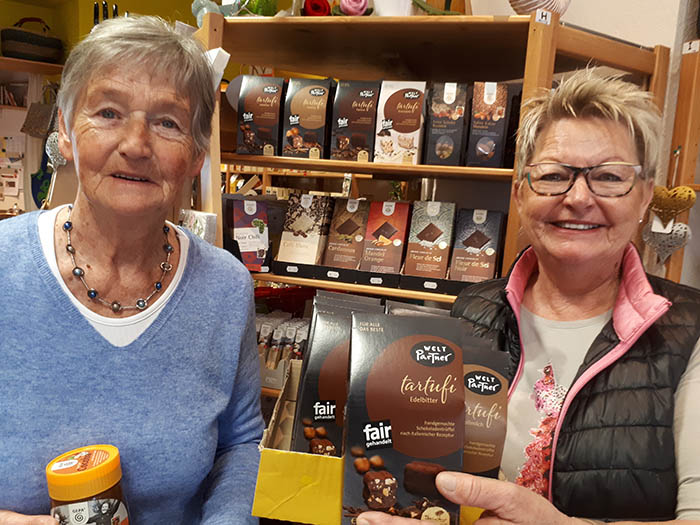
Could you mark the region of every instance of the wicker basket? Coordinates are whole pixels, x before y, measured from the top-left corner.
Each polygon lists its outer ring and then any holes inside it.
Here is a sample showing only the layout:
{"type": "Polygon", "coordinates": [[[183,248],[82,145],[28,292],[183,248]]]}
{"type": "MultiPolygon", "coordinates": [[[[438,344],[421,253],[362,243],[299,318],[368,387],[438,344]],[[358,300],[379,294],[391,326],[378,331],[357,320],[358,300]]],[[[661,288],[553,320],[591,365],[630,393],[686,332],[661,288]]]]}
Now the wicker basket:
{"type": "Polygon", "coordinates": [[[21,19],[11,27],[0,30],[0,39],[2,54],[7,57],[54,63],[60,62],[63,55],[63,44],[61,40],[47,35],[50,29],[48,25],[40,18],[29,17],[21,19]],[[41,32],[31,31],[23,28],[24,23],[33,22],[41,24],[41,32]]]}

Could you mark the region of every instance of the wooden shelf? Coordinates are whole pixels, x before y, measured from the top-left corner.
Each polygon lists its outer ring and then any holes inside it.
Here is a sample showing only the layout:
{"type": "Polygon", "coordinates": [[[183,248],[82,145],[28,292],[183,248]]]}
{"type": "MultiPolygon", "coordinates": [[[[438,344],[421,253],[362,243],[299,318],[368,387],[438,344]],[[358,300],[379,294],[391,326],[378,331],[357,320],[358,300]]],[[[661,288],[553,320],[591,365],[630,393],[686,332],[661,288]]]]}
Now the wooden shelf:
{"type": "Polygon", "coordinates": [[[275,282],[294,285],[352,292],[373,295],[385,296],[410,299],[434,301],[444,303],[452,303],[456,300],[456,295],[451,295],[392,288],[374,286],[312,279],[278,275],[267,273],[254,273],[251,277],[255,280],[266,282],[275,282]]]}
{"type": "Polygon", "coordinates": [[[279,397],[281,391],[278,389],[274,389],[267,387],[261,387],[261,393],[263,396],[274,397],[279,397]]]}
{"type": "Polygon", "coordinates": [[[240,155],[221,151],[221,160],[224,162],[280,169],[286,168],[290,169],[329,172],[371,174],[376,178],[421,178],[426,177],[498,181],[510,183],[514,173],[514,169],[504,169],[446,166],[386,164],[382,163],[364,163],[349,161],[340,161],[323,159],[315,160],[287,157],[240,155]]]}
{"type": "Polygon", "coordinates": [[[16,72],[39,74],[49,76],[62,74],[63,65],[35,61],[25,60],[0,56],[0,70],[16,72]]]}
{"type": "Polygon", "coordinates": [[[0,105],[0,110],[11,110],[26,111],[27,109],[26,107],[22,106],[2,105],[0,105]]]}
{"type": "MultiPolygon", "coordinates": [[[[234,51],[235,61],[245,64],[260,65],[290,71],[360,80],[373,80],[391,77],[397,80],[441,79],[464,82],[479,80],[502,81],[523,78],[530,25],[530,16],[413,16],[409,17],[303,17],[265,18],[241,17],[225,20],[223,31],[223,48],[234,51]]],[[[554,72],[567,71],[593,62],[645,74],[654,72],[655,56],[653,50],[603,37],[585,30],[561,24],[557,27],[561,33],[554,72]]]]}
{"type": "Polygon", "coordinates": [[[690,185],[689,185],[696,193],[700,193],[700,184],[692,184],[690,185]]]}

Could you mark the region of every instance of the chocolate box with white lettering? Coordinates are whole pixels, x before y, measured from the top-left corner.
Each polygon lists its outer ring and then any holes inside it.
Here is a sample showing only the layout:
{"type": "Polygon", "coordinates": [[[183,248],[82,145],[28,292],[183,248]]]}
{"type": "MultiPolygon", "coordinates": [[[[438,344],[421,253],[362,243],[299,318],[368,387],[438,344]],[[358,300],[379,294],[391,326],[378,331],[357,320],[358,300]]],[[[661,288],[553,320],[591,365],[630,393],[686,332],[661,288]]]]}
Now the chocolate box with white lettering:
{"type": "Polygon", "coordinates": [[[243,154],[272,156],[280,154],[279,139],[280,123],[284,82],[284,78],[265,77],[250,75],[243,75],[238,103],[238,127],[236,153],[243,154]]]}
{"type": "Polygon", "coordinates": [[[424,122],[424,102],[426,86],[426,82],[420,81],[386,81],[382,82],[377,115],[374,151],[374,162],[406,164],[419,164],[422,149],[424,122]]]}
{"type": "Polygon", "coordinates": [[[468,282],[479,282],[493,278],[497,275],[500,269],[500,261],[501,243],[503,234],[504,214],[498,211],[479,209],[459,209],[457,216],[454,243],[450,265],[449,274],[449,280],[468,282]]]}
{"type": "Polygon", "coordinates": [[[463,166],[463,154],[465,149],[466,131],[467,84],[462,83],[442,82],[435,83],[431,86],[427,108],[426,133],[423,157],[423,164],[463,166]]]}
{"type": "Polygon", "coordinates": [[[351,315],[353,311],[367,311],[382,312],[382,305],[350,300],[353,296],[348,296],[348,301],[327,298],[315,297],[309,346],[302,371],[292,441],[290,450],[328,456],[342,456],[343,419],[347,391],[351,326],[351,315]]]}
{"type": "Polygon", "coordinates": [[[402,265],[410,211],[410,203],[394,201],[375,201],[370,204],[369,214],[364,239],[364,245],[362,257],[360,264],[360,270],[373,273],[398,274],[402,265]]]}
{"type": "Polygon", "coordinates": [[[380,82],[350,81],[340,80],[337,85],[333,107],[332,133],[330,147],[330,158],[334,160],[343,160],[367,162],[372,160],[373,154],[375,125],[380,87],[380,82]]]}
{"type": "Polygon", "coordinates": [[[413,205],[410,230],[408,238],[406,259],[403,274],[412,276],[442,279],[446,277],[449,261],[456,207],[455,202],[417,201],[413,205]]]}
{"type": "Polygon", "coordinates": [[[418,323],[415,316],[401,316],[354,313],[352,324],[350,379],[345,421],[346,432],[342,524],[351,524],[361,512],[371,510],[399,516],[455,525],[459,522],[459,507],[442,498],[435,485],[436,474],[445,470],[460,471],[462,467],[464,432],[464,392],[462,368],[463,320],[447,317],[422,317],[418,323]]]}
{"type": "Polygon", "coordinates": [[[330,197],[306,194],[302,195],[292,194],[289,198],[279,250],[276,257],[277,262],[297,263],[311,265],[319,263],[326,245],[333,209],[334,200],[330,197]]]}
{"type": "Polygon", "coordinates": [[[509,107],[509,84],[492,82],[475,82],[473,88],[472,106],[466,160],[467,166],[476,166],[500,168],[504,167],[504,155],[506,147],[506,132],[508,127],[509,107]]]}
{"type": "Polygon", "coordinates": [[[281,155],[289,157],[300,157],[314,159],[327,158],[325,154],[328,131],[327,123],[331,100],[330,95],[331,83],[329,79],[290,78],[285,97],[281,155]]]}

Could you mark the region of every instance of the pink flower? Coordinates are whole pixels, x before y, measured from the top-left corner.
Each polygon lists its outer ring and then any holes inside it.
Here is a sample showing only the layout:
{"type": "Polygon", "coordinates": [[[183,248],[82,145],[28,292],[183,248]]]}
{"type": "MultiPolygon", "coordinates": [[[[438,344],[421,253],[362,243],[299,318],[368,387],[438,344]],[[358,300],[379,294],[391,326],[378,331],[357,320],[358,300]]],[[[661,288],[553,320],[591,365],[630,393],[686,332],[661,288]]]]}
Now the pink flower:
{"type": "Polygon", "coordinates": [[[360,16],[364,14],[367,9],[368,5],[368,0],[340,0],[340,8],[342,12],[346,15],[353,16],[360,16]]]}

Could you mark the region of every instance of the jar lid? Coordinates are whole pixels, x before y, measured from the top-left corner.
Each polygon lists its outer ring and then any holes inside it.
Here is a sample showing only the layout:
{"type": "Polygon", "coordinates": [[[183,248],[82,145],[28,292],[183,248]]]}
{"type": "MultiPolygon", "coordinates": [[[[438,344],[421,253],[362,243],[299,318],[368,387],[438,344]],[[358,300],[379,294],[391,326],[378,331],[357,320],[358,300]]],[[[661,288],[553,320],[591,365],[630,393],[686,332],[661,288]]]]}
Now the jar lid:
{"type": "Polygon", "coordinates": [[[46,473],[49,495],[53,500],[64,501],[77,501],[91,497],[111,488],[119,482],[122,475],[119,452],[117,448],[111,445],[91,445],[72,450],[61,455],[51,461],[46,468],[46,473]]]}

